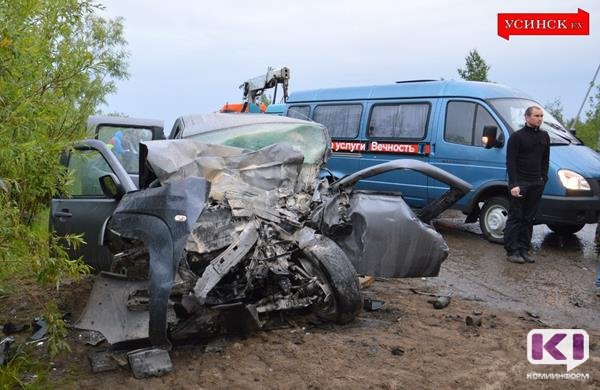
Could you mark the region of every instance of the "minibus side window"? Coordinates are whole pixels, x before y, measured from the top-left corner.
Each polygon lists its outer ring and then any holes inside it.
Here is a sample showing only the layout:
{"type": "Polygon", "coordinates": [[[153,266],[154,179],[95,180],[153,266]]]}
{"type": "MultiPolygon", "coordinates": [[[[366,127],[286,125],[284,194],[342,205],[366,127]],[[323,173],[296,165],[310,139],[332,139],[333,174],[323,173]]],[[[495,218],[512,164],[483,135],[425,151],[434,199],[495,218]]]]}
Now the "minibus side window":
{"type": "Polygon", "coordinates": [[[482,106],[473,102],[455,101],[450,101],[447,106],[445,129],[444,138],[447,142],[473,146],[483,146],[481,140],[484,126],[493,126],[500,127],[487,110],[482,106]]]}
{"type": "Polygon", "coordinates": [[[429,104],[425,103],[417,104],[395,104],[377,105],[372,108],[368,131],[369,138],[391,138],[414,139],[423,139],[425,136],[429,111],[429,104]]]}
{"type": "Polygon", "coordinates": [[[483,147],[482,140],[483,130],[485,126],[496,126],[500,130],[501,128],[486,109],[482,106],[478,104],[475,123],[474,136],[474,145],[483,147]]]}
{"type": "Polygon", "coordinates": [[[362,109],[362,105],[358,104],[343,104],[338,105],[320,105],[315,107],[313,117],[314,121],[324,125],[329,131],[331,138],[354,138],[357,136],[360,124],[362,109]]]}
{"type": "Polygon", "coordinates": [[[444,138],[447,142],[469,145],[471,145],[473,140],[473,129],[476,103],[453,101],[448,103],[447,108],[445,129],[444,138]]]}
{"type": "Polygon", "coordinates": [[[309,120],[310,118],[309,119],[310,106],[306,105],[302,105],[304,106],[292,106],[288,108],[287,115],[288,117],[293,118],[305,120],[309,120]]]}

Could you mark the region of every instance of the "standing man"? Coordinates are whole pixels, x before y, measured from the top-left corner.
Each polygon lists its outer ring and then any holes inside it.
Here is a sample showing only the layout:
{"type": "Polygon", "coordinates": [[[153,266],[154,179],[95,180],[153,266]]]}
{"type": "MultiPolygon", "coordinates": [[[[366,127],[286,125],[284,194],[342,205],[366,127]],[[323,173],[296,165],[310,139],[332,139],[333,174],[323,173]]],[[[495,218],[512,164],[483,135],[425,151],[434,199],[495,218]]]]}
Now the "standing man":
{"type": "Polygon", "coordinates": [[[534,220],[548,176],[550,142],[548,134],[539,128],[543,121],[543,110],[537,106],[530,106],[525,112],[525,126],[511,135],[507,145],[507,167],[510,195],[508,217],[504,231],[504,245],[507,252],[507,261],[522,264],[526,262],[532,263],[535,261],[528,252],[531,241],[534,220]]]}

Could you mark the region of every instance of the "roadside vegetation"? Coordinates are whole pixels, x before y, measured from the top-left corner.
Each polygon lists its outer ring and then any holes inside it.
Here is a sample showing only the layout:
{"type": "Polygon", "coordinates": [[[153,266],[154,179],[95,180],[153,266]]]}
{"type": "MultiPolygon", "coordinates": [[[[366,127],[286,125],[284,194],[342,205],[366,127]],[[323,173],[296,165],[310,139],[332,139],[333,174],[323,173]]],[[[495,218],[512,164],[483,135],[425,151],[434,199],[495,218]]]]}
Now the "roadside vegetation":
{"type": "MultiPolygon", "coordinates": [[[[106,95],[115,91],[115,80],[128,77],[122,19],[108,20],[97,15],[103,6],[87,0],[0,0],[0,304],[5,321],[10,309],[8,303],[20,299],[32,303],[31,311],[44,318],[48,324],[47,353],[54,355],[69,348],[64,339],[66,328],[52,294],[64,281],[78,278],[90,271],[83,261],[71,261],[55,236],[48,233],[48,203],[54,195],[67,193],[70,177],[59,162],[59,155],[73,141],[84,138],[86,120],[104,100],[106,95]]],[[[28,385],[23,380],[23,371],[45,366],[32,360],[28,348],[21,348],[0,371],[0,389],[28,385]]],[[[81,245],[81,237],[71,236],[65,239],[71,245],[81,245]]],[[[45,377],[39,371],[32,383],[39,383],[45,377]]]]}

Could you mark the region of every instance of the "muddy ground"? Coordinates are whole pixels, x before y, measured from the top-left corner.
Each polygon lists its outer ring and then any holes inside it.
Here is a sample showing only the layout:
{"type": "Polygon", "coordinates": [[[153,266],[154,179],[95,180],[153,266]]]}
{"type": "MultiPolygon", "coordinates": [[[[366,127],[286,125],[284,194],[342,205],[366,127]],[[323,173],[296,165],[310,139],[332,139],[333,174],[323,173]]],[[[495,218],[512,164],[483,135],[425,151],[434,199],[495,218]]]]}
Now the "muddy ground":
{"type": "MultiPolygon", "coordinates": [[[[76,388],[148,389],[153,388],[187,389],[208,388],[444,388],[500,388],[600,388],[600,298],[594,296],[593,282],[598,259],[594,242],[595,225],[589,225],[577,234],[565,238],[553,234],[544,226],[535,227],[534,234],[535,264],[519,265],[505,262],[503,247],[485,242],[476,225],[462,225],[454,213],[449,213],[434,223],[449,243],[450,254],[438,278],[402,280],[377,280],[364,291],[365,296],[385,301],[384,307],[376,312],[363,311],[357,320],[345,326],[318,323],[307,318],[296,319],[289,327],[256,333],[245,339],[235,338],[214,340],[207,347],[202,345],[177,349],[171,353],[175,371],[161,378],[137,380],[125,369],[99,374],[90,374],[86,356],[90,351],[100,348],[81,344],[72,339],[73,353],[54,362],[52,381],[76,388]],[[530,365],[526,356],[526,336],[531,329],[546,328],[582,328],[590,334],[590,359],[570,372],[588,374],[590,379],[581,381],[561,379],[535,380],[526,378],[528,373],[566,373],[564,366],[530,365]],[[426,294],[451,295],[451,304],[438,311],[427,301],[432,298],[426,294]],[[466,317],[481,321],[481,326],[467,324],[466,317]]],[[[77,314],[83,307],[89,282],[66,289],[63,298],[65,308],[77,314]]]]}

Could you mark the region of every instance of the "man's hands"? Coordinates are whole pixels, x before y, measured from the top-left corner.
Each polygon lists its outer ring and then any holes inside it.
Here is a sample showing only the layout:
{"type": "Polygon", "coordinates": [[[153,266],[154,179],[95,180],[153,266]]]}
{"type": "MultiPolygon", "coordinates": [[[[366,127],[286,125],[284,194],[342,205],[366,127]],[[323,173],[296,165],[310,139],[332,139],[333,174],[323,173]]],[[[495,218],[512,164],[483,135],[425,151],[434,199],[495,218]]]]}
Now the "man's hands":
{"type": "Polygon", "coordinates": [[[520,192],[520,187],[518,186],[511,188],[510,192],[513,197],[522,197],[521,193],[520,192]]]}

